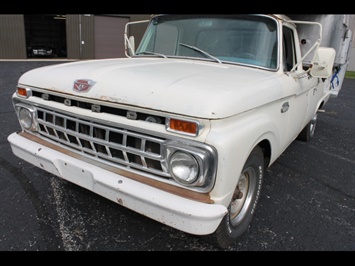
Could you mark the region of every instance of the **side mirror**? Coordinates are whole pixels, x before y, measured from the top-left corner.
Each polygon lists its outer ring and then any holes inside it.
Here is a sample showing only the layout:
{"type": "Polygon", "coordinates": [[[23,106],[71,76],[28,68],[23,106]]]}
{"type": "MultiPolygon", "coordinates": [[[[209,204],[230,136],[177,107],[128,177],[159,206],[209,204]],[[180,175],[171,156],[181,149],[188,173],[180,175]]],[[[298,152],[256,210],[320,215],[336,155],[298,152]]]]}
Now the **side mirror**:
{"type": "Polygon", "coordinates": [[[134,36],[130,36],[128,40],[128,52],[130,56],[136,55],[135,54],[135,40],[134,36]]]}
{"type": "Polygon", "coordinates": [[[125,43],[125,55],[128,57],[135,55],[135,43],[134,36],[130,36],[129,39],[125,33],[124,37],[125,43]]]}
{"type": "Polygon", "coordinates": [[[147,23],[151,21],[149,20],[144,20],[142,21],[135,21],[126,23],[125,27],[124,36],[125,51],[125,55],[128,57],[136,55],[135,54],[135,41],[133,36],[128,37],[128,27],[131,25],[136,24],[147,23]]]}
{"type": "Polygon", "coordinates": [[[312,61],[311,64],[312,64],[311,73],[312,77],[326,78],[330,77],[332,75],[333,65],[335,60],[335,56],[336,52],[334,48],[319,47],[316,51],[312,61]]]}

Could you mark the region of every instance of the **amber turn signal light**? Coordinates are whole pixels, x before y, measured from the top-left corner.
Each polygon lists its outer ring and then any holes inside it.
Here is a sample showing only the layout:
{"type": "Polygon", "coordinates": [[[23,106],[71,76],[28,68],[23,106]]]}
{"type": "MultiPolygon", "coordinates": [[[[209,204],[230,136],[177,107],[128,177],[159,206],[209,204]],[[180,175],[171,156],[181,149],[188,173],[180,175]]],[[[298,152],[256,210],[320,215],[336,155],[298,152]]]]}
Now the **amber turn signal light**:
{"type": "Polygon", "coordinates": [[[185,121],[171,118],[169,126],[171,130],[179,131],[187,133],[196,135],[197,133],[197,123],[195,122],[185,121]]]}
{"type": "Polygon", "coordinates": [[[23,97],[27,98],[31,96],[31,90],[27,88],[23,88],[19,87],[17,89],[17,95],[23,97]]]}

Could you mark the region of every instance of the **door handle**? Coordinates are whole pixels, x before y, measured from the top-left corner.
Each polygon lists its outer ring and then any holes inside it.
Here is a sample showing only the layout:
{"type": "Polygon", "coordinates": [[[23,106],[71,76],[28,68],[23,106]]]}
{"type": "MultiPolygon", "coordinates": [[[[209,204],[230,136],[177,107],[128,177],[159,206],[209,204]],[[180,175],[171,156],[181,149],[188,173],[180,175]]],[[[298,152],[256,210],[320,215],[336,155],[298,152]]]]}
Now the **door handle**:
{"type": "Polygon", "coordinates": [[[289,107],[289,102],[285,102],[282,106],[281,111],[281,113],[284,113],[288,111],[289,107]]]}

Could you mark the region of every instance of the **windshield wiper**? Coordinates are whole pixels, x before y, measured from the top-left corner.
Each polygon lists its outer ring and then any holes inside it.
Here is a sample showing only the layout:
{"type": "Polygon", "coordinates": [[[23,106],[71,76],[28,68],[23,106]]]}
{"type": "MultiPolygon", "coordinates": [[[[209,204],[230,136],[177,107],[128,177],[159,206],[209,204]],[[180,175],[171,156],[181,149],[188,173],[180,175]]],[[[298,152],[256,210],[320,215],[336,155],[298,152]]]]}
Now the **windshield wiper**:
{"type": "Polygon", "coordinates": [[[185,47],[189,48],[202,54],[212,59],[213,59],[219,63],[222,63],[221,60],[220,60],[216,57],[215,57],[208,53],[194,46],[188,45],[183,43],[179,43],[179,45],[181,45],[185,47]]]}
{"type": "Polygon", "coordinates": [[[151,55],[163,57],[163,58],[167,58],[167,56],[163,54],[156,53],[148,51],[142,51],[144,52],[140,52],[134,55],[151,55]]]}

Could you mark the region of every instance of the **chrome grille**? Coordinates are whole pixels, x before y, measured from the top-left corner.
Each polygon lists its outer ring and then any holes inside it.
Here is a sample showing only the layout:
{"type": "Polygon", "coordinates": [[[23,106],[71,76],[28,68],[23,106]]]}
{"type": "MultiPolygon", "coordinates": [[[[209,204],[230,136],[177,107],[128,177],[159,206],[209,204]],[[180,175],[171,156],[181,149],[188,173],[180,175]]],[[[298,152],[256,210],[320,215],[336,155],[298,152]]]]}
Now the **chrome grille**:
{"type": "Polygon", "coordinates": [[[43,136],[54,141],[101,160],[121,165],[125,167],[143,171],[169,178],[170,176],[166,169],[166,165],[162,147],[167,142],[164,139],[136,132],[123,128],[115,127],[74,117],[66,114],[53,111],[41,107],[37,107],[37,119],[39,127],[39,133],[43,136]]]}

